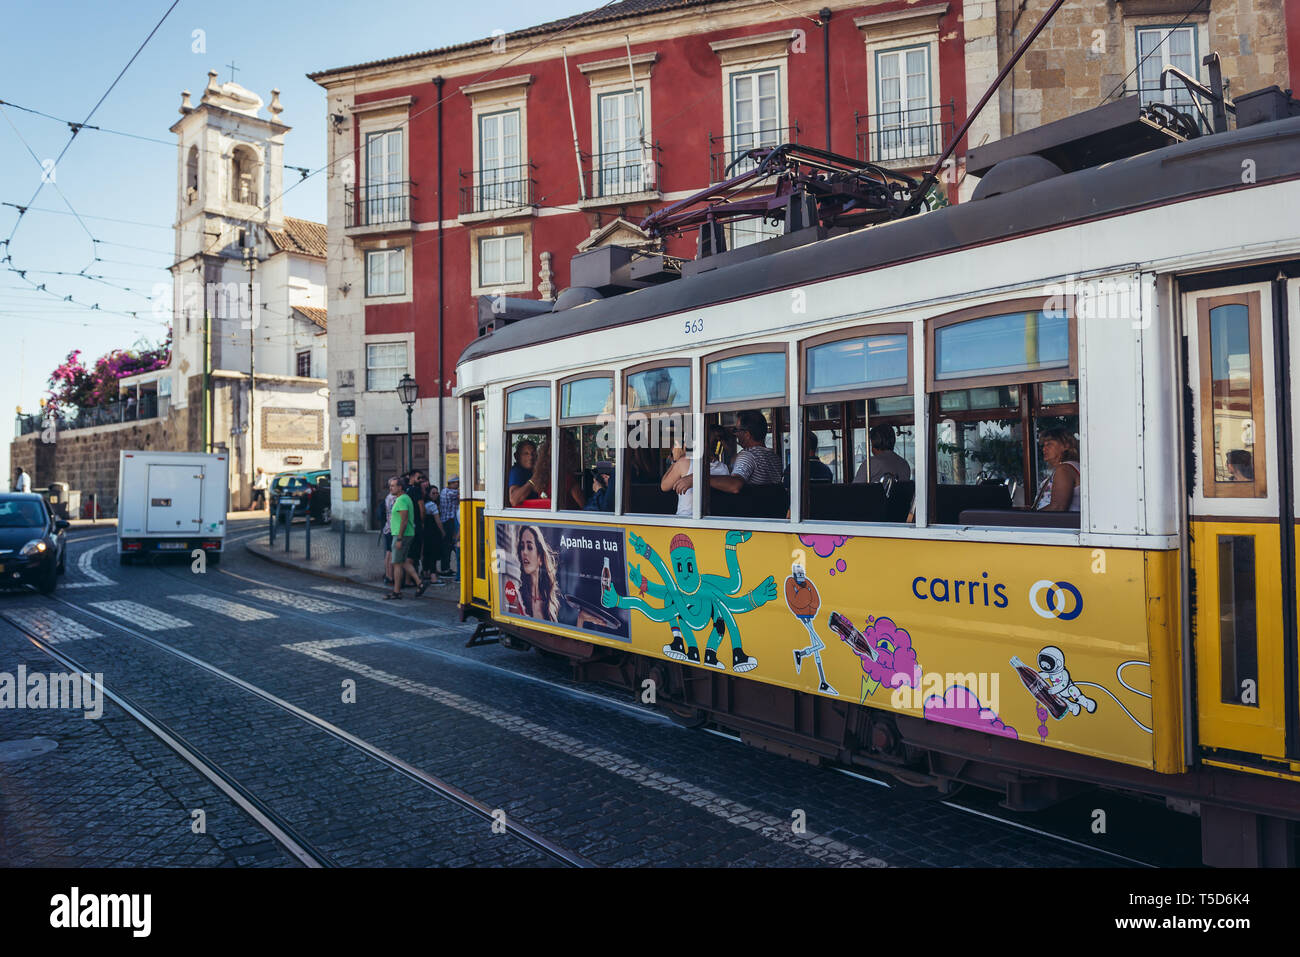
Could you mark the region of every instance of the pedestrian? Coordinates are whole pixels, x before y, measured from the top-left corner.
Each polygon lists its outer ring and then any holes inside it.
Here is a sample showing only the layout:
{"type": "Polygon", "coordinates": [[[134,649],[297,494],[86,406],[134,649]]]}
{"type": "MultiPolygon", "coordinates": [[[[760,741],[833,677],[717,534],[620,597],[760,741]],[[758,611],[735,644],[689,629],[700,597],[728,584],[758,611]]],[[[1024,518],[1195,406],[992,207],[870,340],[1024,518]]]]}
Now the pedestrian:
{"type": "Polygon", "coordinates": [[[392,537],[392,551],[393,591],[386,594],[385,599],[400,599],[404,575],[409,577],[416,585],[416,597],[423,594],[426,586],[420,580],[412,559],[412,547],[415,537],[414,532],[417,510],[412,498],[413,486],[409,486],[394,498],[389,524],[392,537]]]}
{"type": "Polygon", "coordinates": [[[447,486],[443,489],[439,498],[439,509],[443,531],[443,553],[441,557],[444,573],[454,578],[458,578],[459,560],[459,476],[452,474],[447,481],[447,486]],[[456,556],[456,567],[453,569],[452,558],[453,552],[456,556]]]}
{"type": "Polygon", "coordinates": [[[13,492],[24,493],[30,493],[31,489],[31,481],[30,477],[22,467],[18,467],[13,487],[13,492]]]}
{"type": "Polygon", "coordinates": [[[268,483],[264,470],[258,466],[252,488],[252,500],[250,506],[250,510],[260,510],[266,508],[266,495],[268,483]]]}
{"type": "Polygon", "coordinates": [[[388,480],[388,493],[384,501],[384,510],[383,523],[381,527],[381,544],[385,553],[385,560],[384,583],[393,584],[392,549],[392,535],[390,526],[391,510],[400,492],[399,478],[395,476],[388,480]]]}
{"type": "Polygon", "coordinates": [[[412,502],[411,516],[414,534],[408,553],[412,566],[416,571],[415,583],[420,583],[419,566],[423,550],[425,513],[423,508],[421,490],[413,479],[403,490],[412,502]]]}
{"type": "Polygon", "coordinates": [[[440,561],[444,547],[445,530],[440,518],[438,504],[438,489],[425,482],[425,495],[421,503],[424,513],[424,535],[422,551],[422,572],[428,582],[435,585],[445,584],[439,576],[437,567],[440,561]]]}

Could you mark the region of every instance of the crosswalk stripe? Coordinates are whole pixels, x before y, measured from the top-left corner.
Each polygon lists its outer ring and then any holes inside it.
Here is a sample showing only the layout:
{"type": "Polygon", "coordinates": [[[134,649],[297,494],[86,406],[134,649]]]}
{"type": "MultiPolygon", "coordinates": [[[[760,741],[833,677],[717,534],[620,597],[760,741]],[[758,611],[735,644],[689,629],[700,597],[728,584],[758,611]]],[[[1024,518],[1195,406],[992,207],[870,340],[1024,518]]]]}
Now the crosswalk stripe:
{"type": "Polygon", "coordinates": [[[256,621],[278,618],[274,613],[217,597],[204,594],[185,594],[168,596],[174,600],[217,613],[238,621],[256,621]]]}
{"type": "Polygon", "coordinates": [[[349,610],[347,606],[324,600],[277,589],[266,588],[243,589],[242,594],[305,611],[317,613],[333,613],[349,610]]]}
{"type": "Polygon", "coordinates": [[[34,608],[30,609],[6,609],[3,616],[19,627],[34,634],[42,640],[51,644],[104,637],[100,633],[89,628],[70,618],[47,609],[34,608]]]}
{"type": "Polygon", "coordinates": [[[172,616],[140,603],[123,600],[90,603],[90,606],[110,615],[121,619],[136,627],[149,631],[161,631],[180,628],[192,627],[192,622],[172,616]]]}
{"type": "Polygon", "coordinates": [[[341,596],[369,600],[384,600],[384,593],[379,591],[366,589],[359,587],[338,584],[314,585],[314,590],[321,591],[341,596]]]}

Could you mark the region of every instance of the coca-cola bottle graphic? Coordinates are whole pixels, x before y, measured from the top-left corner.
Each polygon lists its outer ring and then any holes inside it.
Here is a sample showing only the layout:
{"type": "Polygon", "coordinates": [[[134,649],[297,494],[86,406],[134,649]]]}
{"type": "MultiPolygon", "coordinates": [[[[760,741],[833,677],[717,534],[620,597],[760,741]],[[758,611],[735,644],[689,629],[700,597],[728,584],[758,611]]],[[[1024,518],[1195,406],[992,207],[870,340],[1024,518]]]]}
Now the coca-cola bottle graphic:
{"type": "Polygon", "coordinates": [[[844,616],[837,612],[832,612],[829,618],[829,627],[838,634],[842,640],[849,644],[860,657],[864,656],[869,657],[874,661],[879,661],[878,653],[862,633],[844,616]]]}
{"type": "Polygon", "coordinates": [[[1061,719],[1067,711],[1067,706],[1058,699],[1052,692],[1050,687],[1040,674],[1025,664],[1018,657],[1014,656],[1009,661],[1016,670],[1026,688],[1052,715],[1056,719],[1061,719]]]}
{"type": "Polygon", "coordinates": [[[601,576],[601,586],[602,594],[607,591],[612,587],[612,576],[609,558],[605,556],[601,576]]]}

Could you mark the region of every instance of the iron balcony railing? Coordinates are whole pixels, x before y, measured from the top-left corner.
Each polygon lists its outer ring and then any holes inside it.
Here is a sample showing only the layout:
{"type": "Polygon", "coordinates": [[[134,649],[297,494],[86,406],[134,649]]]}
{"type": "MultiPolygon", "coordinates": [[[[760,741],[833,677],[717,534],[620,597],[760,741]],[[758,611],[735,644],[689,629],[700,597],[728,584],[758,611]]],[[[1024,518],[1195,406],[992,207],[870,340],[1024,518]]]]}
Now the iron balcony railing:
{"type": "Polygon", "coordinates": [[[756,160],[743,158],[747,151],[761,147],[772,147],[787,143],[798,143],[799,126],[796,120],[786,127],[769,127],[754,131],[724,135],[709,134],[710,158],[710,182],[717,183],[746,172],[757,165],[756,160]]]}
{"type": "Polygon", "coordinates": [[[633,147],[623,150],[583,156],[583,173],[587,198],[604,198],[630,195],[657,190],[661,165],[659,158],[660,148],[657,143],[643,147],[633,147]]]}
{"type": "Polygon", "coordinates": [[[113,401],[103,406],[79,410],[71,414],[60,412],[43,412],[16,416],[16,437],[42,431],[52,427],[58,432],[136,421],[152,420],[159,416],[159,401],[156,393],[142,393],[139,402],[124,400],[113,401]]]}
{"type": "Polygon", "coordinates": [[[459,170],[458,175],[462,181],[469,181],[460,187],[460,214],[500,211],[504,212],[532,205],[536,184],[530,173],[536,168],[530,162],[512,166],[477,169],[469,171],[459,170]]]}
{"type": "Polygon", "coordinates": [[[411,203],[415,183],[410,181],[394,181],[363,184],[345,187],[345,227],[356,227],[393,224],[409,224],[411,220],[411,203]]]}
{"type": "Polygon", "coordinates": [[[951,99],[948,103],[930,107],[874,113],[855,113],[857,159],[866,162],[893,162],[915,160],[936,156],[943,151],[955,128],[953,116],[955,104],[951,99]]]}

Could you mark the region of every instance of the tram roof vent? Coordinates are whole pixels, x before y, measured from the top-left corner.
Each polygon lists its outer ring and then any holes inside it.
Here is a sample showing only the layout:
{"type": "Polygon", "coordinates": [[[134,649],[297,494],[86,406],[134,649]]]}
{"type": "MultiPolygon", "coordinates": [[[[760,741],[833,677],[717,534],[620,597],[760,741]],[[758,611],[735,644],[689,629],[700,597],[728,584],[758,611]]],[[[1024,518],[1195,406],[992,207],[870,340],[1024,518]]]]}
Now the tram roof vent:
{"type": "Polygon", "coordinates": [[[604,296],[608,296],[643,288],[679,278],[681,274],[681,260],[658,253],[647,253],[635,248],[610,243],[587,250],[572,257],[570,278],[573,286],[595,289],[604,296]]]}
{"type": "Polygon", "coordinates": [[[982,177],[1000,163],[1014,158],[1035,155],[1051,162],[1063,172],[1068,173],[1122,159],[1181,142],[1185,139],[1142,108],[1140,96],[1134,95],[970,150],[967,156],[967,173],[982,177]]]}

